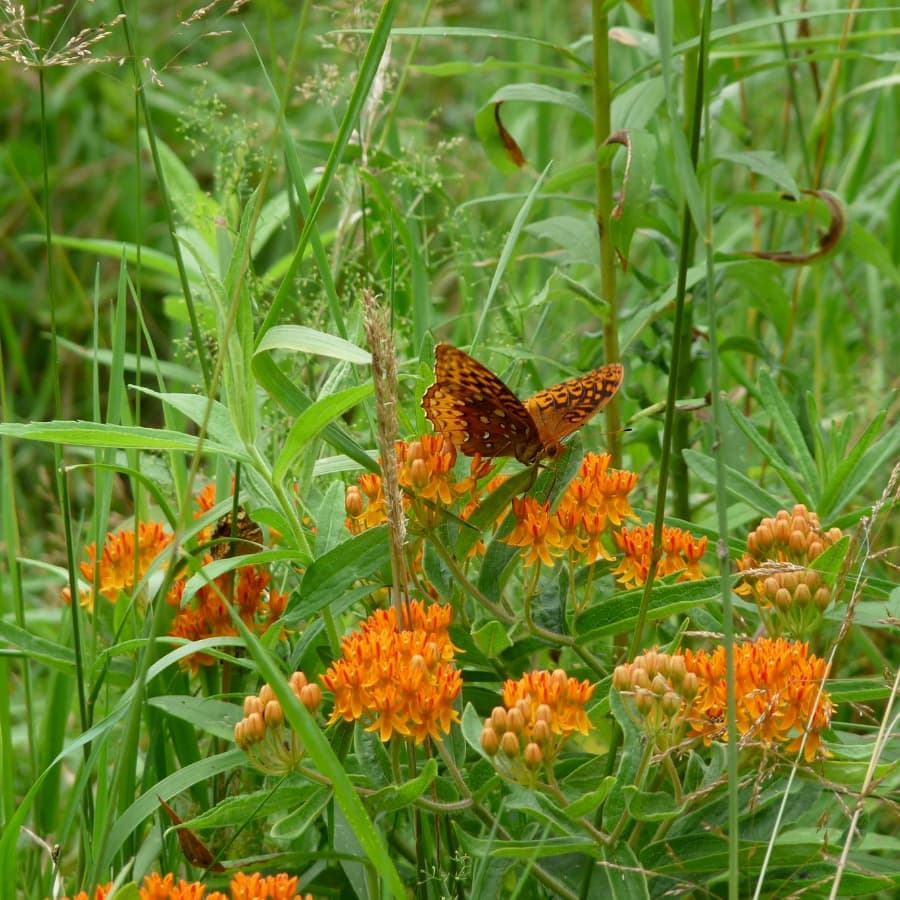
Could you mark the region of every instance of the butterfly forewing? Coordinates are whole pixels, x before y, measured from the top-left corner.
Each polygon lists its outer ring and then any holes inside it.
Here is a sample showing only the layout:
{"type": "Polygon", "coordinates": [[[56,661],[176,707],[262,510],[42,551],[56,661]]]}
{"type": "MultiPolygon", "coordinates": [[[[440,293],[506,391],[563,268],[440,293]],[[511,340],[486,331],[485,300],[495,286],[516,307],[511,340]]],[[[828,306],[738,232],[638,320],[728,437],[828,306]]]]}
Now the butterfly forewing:
{"type": "Polygon", "coordinates": [[[535,424],[542,444],[548,453],[558,446],[560,441],[580,428],[606,405],[621,385],[623,377],[623,367],[618,364],[608,364],[584,375],[571,379],[537,392],[525,402],[524,406],[535,424]]]}
{"type": "Polygon", "coordinates": [[[435,382],[425,393],[422,403],[425,413],[435,428],[465,454],[471,456],[477,453],[486,458],[513,455],[523,461],[529,461],[540,449],[541,441],[535,424],[524,405],[496,375],[467,354],[448,344],[440,344],[436,347],[435,382]]]}

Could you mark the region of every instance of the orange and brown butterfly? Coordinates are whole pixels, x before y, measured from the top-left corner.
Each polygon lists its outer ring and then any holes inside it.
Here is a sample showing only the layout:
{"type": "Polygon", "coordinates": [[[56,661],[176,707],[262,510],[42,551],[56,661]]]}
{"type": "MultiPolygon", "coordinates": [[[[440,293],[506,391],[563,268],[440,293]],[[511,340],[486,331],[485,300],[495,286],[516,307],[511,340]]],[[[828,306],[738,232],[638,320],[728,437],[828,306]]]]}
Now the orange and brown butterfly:
{"type": "Polygon", "coordinates": [[[261,549],[259,545],[263,543],[263,534],[260,525],[253,520],[243,507],[238,507],[236,522],[231,512],[222,516],[218,521],[212,535],[212,545],[210,552],[214,559],[223,559],[256,552],[261,549]]]}
{"type": "Polygon", "coordinates": [[[451,345],[442,343],[436,346],[435,381],[423,396],[422,405],[434,428],[466,455],[490,458],[513,455],[526,466],[558,455],[562,449],[561,441],[581,427],[607,404],[623,382],[623,367],[619,364],[609,364],[540,391],[523,402],[492,372],[469,355],[451,345]]]}

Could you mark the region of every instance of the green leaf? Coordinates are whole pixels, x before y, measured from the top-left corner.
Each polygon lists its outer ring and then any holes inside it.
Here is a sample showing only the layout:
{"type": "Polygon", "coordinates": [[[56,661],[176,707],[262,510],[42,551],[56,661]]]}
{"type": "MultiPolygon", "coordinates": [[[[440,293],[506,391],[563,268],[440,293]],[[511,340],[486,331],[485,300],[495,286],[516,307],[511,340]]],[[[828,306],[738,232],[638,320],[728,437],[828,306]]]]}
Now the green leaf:
{"type": "Polygon", "coordinates": [[[26,439],[73,446],[104,447],[153,451],[173,451],[217,453],[248,463],[252,462],[245,453],[236,447],[229,447],[210,440],[200,442],[197,438],[169,430],[78,421],[52,421],[23,424],[13,423],[0,424],[0,434],[26,439]]]}
{"type": "Polygon", "coordinates": [[[430,758],[426,763],[422,770],[416,778],[398,785],[388,785],[367,798],[367,804],[373,814],[395,811],[407,807],[420,797],[431,785],[437,776],[438,766],[436,758],[430,758]]]}
{"type": "Polygon", "coordinates": [[[547,240],[560,249],[559,262],[563,265],[585,264],[599,267],[599,250],[596,233],[596,225],[587,217],[577,217],[573,215],[560,215],[538,220],[525,226],[524,231],[539,239],[547,240]]]}
{"type": "Polygon", "coordinates": [[[270,834],[275,840],[293,840],[304,834],[322,815],[328,805],[332,802],[333,794],[330,788],[325,785],[313,784],[308,787],[302,801],[284,817],[274,822],[270,834]]]}
{"type": "Polygon", "coordinates": [[[305,449],[310,442],[332,422],[367,397],[373,392],[373,383],[367,383],[348,388],[317,400],[300,415],[292,427],[273,468],[273,478],[276,482],[284,479],[297,456],[305,449]]]}
{"type": "Polygon", "coordinates": [[[812,506],[816,508],[821,492],[821,488],[816,467],[795,417],[774,380],[767,370],[763,369],[760,373],[759,384],[764,408],[771,415],[774,426],[785,442],[793,458],[792,463],[798,467],[805,483],[812,506]]]}
{"type": "Polygon", "coordinates": [[[594,812],[605,800],[611,789],[616,783],[616,778],[612,776],[605,776],[597,788],[582,795],[563,810],[565,814],[574,819],[586,816],[594,812]]]}
{"type": "Polygon", "coordinates": [[[769,463],[789,489],[794,498],[799,501],[810,498],[808,492],[795,477],[789,462],[785,461],[775,446],[764,438],[754,426],[732,402],[726,400],[726,407],[731,415],[733,420],[740,430],[769,463]]]}
{"type": "Polygon", "coordinates": [[[146,701],[148,705],[155,707],[170,715],[183,720],[217,737],[231,741],[234,737],[234,727],[243,717],[243,710],[237,705],[203,697],[182,694],[151,697],[146,701]]]}
{"type": "Polygon", "coordinates": [[[259,343],[255,353],[260,353],[278,349],[292,352],[323,356],[361,365],[371,365],[371,354],[366,350],[342,338],[303,326],[282,325],[271,328],[259,343]]]}
{"type": "Polygon", "coordinates": [[[515,142],[502,125],[499,116],[503,104],[509,102],[523,102],[529,104],[549,104],[563,109],[591,121],[593,115],[579,95],[541,84],[524,83],[506,85],[497,90],[476,114],[474,124],[476,133],[488,157],[501,173],[510,174],[517,172],[523,163],[517,155],[521,152],[515,142]]]}
{"type": "Polygon", "coordinates": [[[4,618],[0,618],[0,637],[6,645],[0,653],[4,656],[22,656],[69,674],[74,674],[76,661],[72,649],[35,635],[4,618]]]}
{"type": "Polygon", "coordinates": [[[512,646],[512,641],[501,623],[492,620],[487,622],[483,627],[473,630],[472,637],[479,650],[489,659],[496,659],[506,649],[512,646]]]}
{"type": "Polygon", "coordinates": [[[717,159],[744,166],[762,176],[770,179],[779,188],[794,198],[800,198],[800,190],[786,165],[774,152],[765,150],[717,153],[717,159]]]}
{"type": "Polygon", "coordinates": [[[228,409],[218,401],[209,399],[203,395],[184,393],[161,393],[145,387],[135,386],[136,390],[156,398],[177,410],[199,426],[207,421],[207,432],[210,438],[227,446],[240,446],[241,442],[237,432],[234,428],[228,409]],[[207,409],[209,409],[209,415],[207,420],[207,409]]]}
{"type": "MultiPolygon", "coordinates": [[[[642,588],[617,594],[594,606],[577,619],[576,633],[580,642],[588,644],[605,635],[627,632],[637,621],[643,593],[642,588]]],[[[685,612],[696,606],[719,598],[721,594],[721,584],[718,576],[706,579],[668,584],[656,584],[651,590],[648,611],[648,622],[656,621],[678,613],[685,612]]]]}
{"type": "MultiPolygon", "coordinates": [[[[772,515],[783,506],[783,499],[763,489],[736,469],[726,466],[726,491],[730,499],[743,502],[754,508],[763,516],[772,515]]],[[[689,469],[707,484],[712,486],[717,483],[715,462],[710,456],[686,448],[683,452],[683,457],[689,469]]]]}
{"type": "Polygon", "coordinates": [[[387,526],[377,526],[350,538],[314,560],[305,573],[301,586],[301,594],[308,614],[332,604],[357,580],[367,578],[390,562],[387,526]]]}

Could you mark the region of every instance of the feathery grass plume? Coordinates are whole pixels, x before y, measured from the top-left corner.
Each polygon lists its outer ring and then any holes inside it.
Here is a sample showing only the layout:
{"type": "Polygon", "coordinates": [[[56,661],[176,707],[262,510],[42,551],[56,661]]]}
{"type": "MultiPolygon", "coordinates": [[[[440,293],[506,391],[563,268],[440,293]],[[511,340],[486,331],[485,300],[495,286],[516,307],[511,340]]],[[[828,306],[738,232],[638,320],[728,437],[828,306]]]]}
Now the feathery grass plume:
{"type": "Polygon", "coordinates": [[[381,460],[383,492],[390,542],[391,567],[393,579],[392,602],[398,618],[398,626],[402,621],[402,604],[406,594],[406,572],[403,549],[406,537],[406,526],[399,480],[396,447],[398,431],[397,414],[397,393],[398,379],[394,344],[386,312],[379,304],[374,293],[366,288],[362,293],[364,327],[371,352],[376,404],[376,436],[381,460]]]}

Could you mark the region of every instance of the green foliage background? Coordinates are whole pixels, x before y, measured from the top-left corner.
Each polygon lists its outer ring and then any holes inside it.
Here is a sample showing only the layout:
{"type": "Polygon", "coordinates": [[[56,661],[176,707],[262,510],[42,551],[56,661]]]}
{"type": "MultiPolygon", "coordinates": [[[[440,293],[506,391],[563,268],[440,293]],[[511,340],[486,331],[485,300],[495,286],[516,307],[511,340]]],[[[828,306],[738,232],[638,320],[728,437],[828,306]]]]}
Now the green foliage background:
{"type": "MultiPolygon", "coordinates": [[[[200,785],[239,765],[239,753],[202,743],[221,716],[192,708],[188,722],[168,713],[163,695],[190,694],[186,679],[140,693],[149,671],[176,663],[128,645],[164,631],[118,612],[109,644],[60,606],[59,593],[90,543],[118,524],[161,509],[189,540],[197,430],[206,431],[203,470],[225,503],[235,461],[265,521],[286,535],[292,563],[320,574],[306,583],[311,617],[334,586],[325,552],[340,544],[340,487],[371,462],[376,424],[359,298],[366,286],[384,295],[401,364],[398,411],[402,436],[428,431],[420,406],[438,339],[468,348],[522,396],[620,355],[627,378],[609,419],[591,422],[579,439],[587,449],[608,443],[619,463],[643,476],[633,504],[651,522],[654,508],[715,537],[722,503],[732,550],[761,517],[801,501],[855,537],[844,602],[830,623],[833,638],[855,586],[868,592],[834,660],[842,739],[858,755],[811,776],[791,801],[807,813],[794,858],[786,841],[764,896],[786,895],[798,870],[808,895],[827,896],[838,848],[815,830],[817,816],[840,835],[871,759],[878,776],[844,890],[862,895],[882,888],[898,849],[887,824],[896,792],[896,731],[877,761],[871,743],[893,700],[898,607],[896,491],[900,228],[896,10],[810,2],[802,12],[762,3],[716,5],[706,46],[695,4],[285,3],[212,4],[203,17],[173,4],[99,2],[0,11],[0,96],[4,96],[0,218],[0,310],[3,496],[0,595],[8,698],[2,709],[2,882],[28,897],[51,895],[49,855],[18,828],[62,843],[67,879],[124,870],[126,860],[178,859],[171,834],[140,856],[144,822],[156,812],[154,793],[188,791],[201,810],[219,800],[200,785]],[[627,147],[597,134],[605,99],[627,147]],[[699,164],[690,165],[690,134],[700,95],[699,164]],[[611,242],[598,242],[596,209],[621,211],[607,219],[611,242]],[[143,762],[129,771],[116,751],[118,739],[143,762]],[[503,142],[498,120],[522,151],[518,166],[503,142]],[[856,792],[835,805],[829,779],[856,792]],[[723,394],[722,419],[714,424],[710,392],[723,394]],[[676,346],[682,357],[676,383],[670,381],[676,346]]],[[[381,838],[329,747],[320,745],[315,762],[334,776],[339,824],[350,835],[305,889],[336,897],[368,865],[362,896],[390,895],[392,873],[381,869],[381,838]]],[[[539,896],[527,868],[540,856],[533,838],[500,851],[487,831],[456,850],[480,863],[463,890],[539,896]]],[[[673,845],[673,858],[695,858],[684,881],[712,896],[736,890],[735,860],[704,829],[726,823],[723,796],[673,845]]],[[[628,644],[612,641],[616,623],[635,621],[640,600],[620,597],[581,623],[587,641],[602,638],[608,662],[628,644]]],[[[758,871],[758,850],[779,829],[770,813],[784,786],[780,779],[763,796],[740,850],[742,871],[758,871]]],[[[670,890],[672,862],[657,845],[627,889],[644,896],[670,890]]],[[[288,860],[304,871],[323,850],[299,829],[288,860]]],[[[712,630],[724,625],[715,583],[692,621],[712,630]]],[[[289,662],[321,664],[321,635],[308,632],[289,662]]],[[[272,682],[279,672],[259,642],[245,634],[257,671],[272,682]]],[[[296,705],[289,717],[312,747],[325,742],[296,705]]],[[[342,589],[378,568],[363,555],[343,573],[342,589]]],[[[674,637],[659,621],[681,609],[676,598],[656,616],[651,643],[674,637]]],[[[516,795],[511,817],[532,824],[543,817],[516,795]]],[[[247,804],[214,827],[258,820],[247,804]]],[[[586,889],[601,897],[622,889],[611,878],[586,889]]],[[[633,868],[633,847],[605,862],[633,868]]],[[[534,647],[523,642],[509,664],[514,670],[534,647]]],[[[314,818],[320,795],[296,801],[314,818]]],[[[726,766],[716,757],[698,784],[726,766]]]]}

